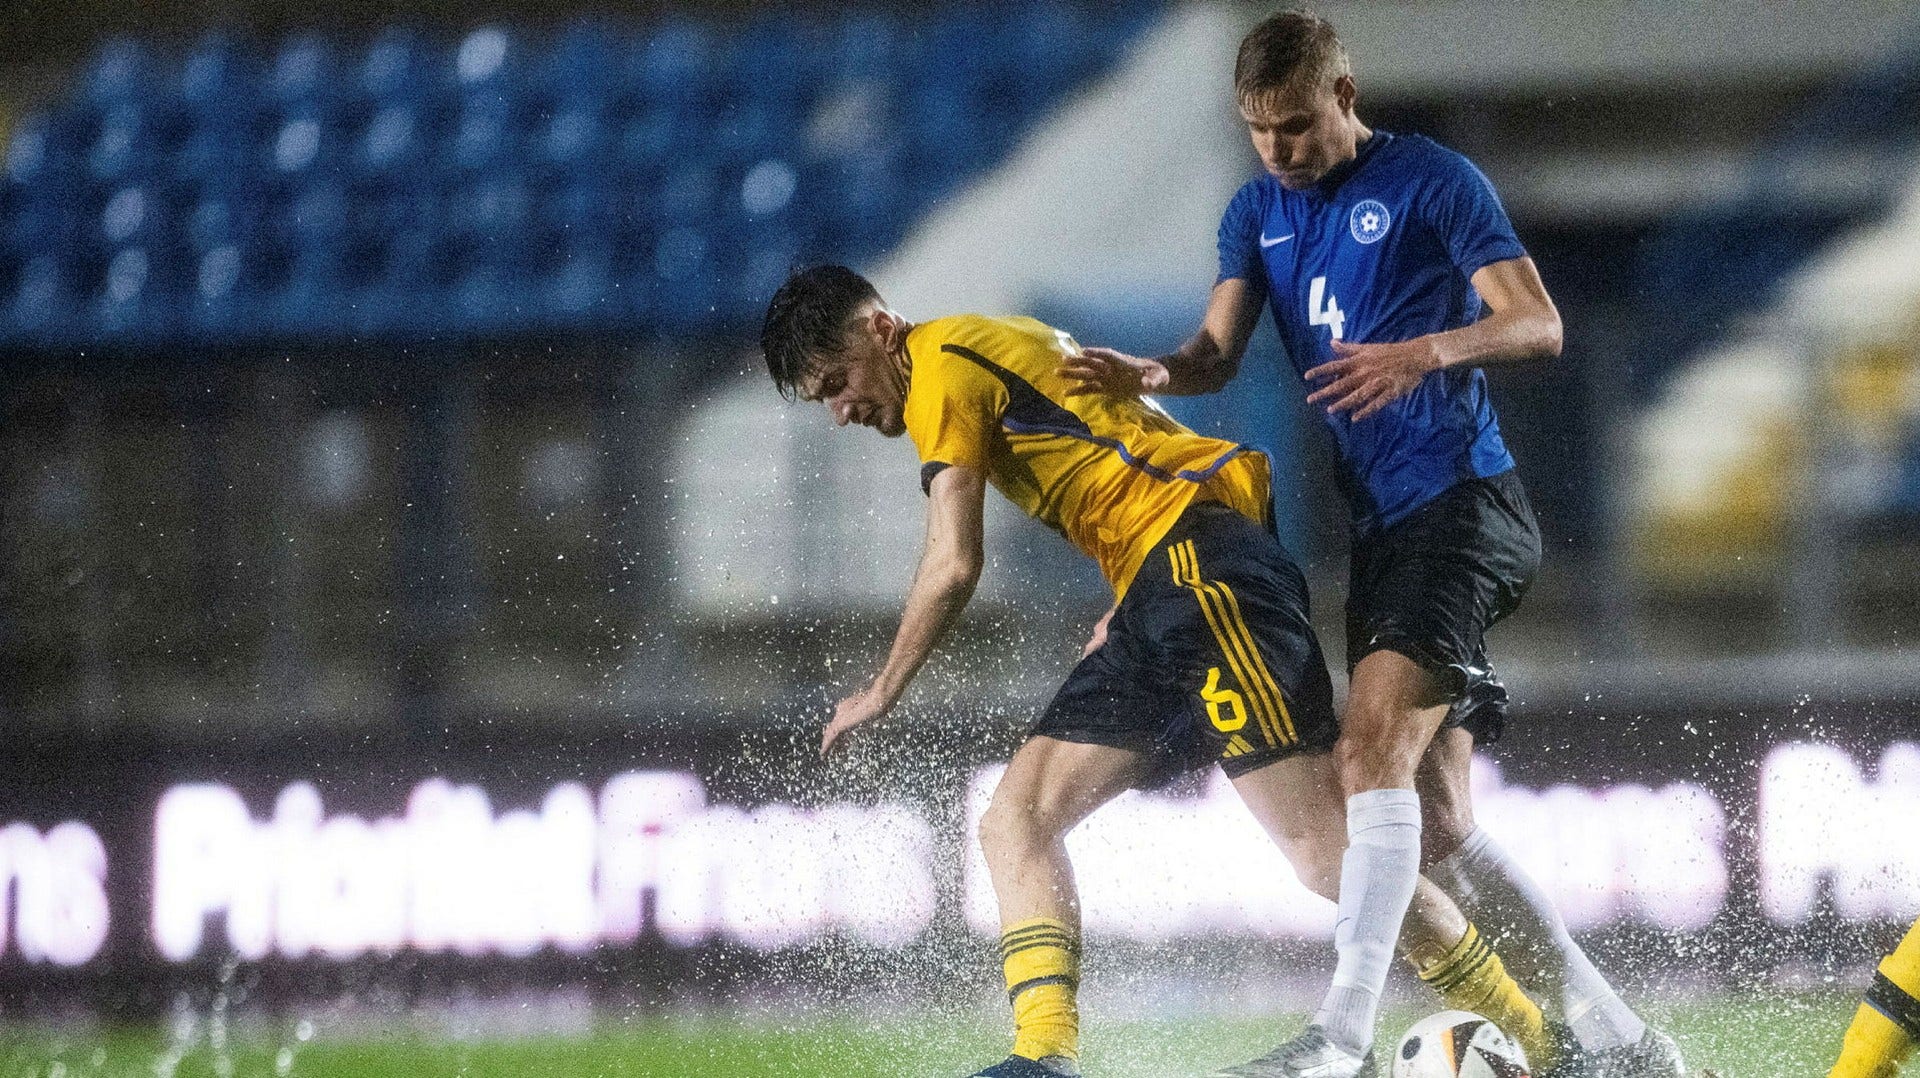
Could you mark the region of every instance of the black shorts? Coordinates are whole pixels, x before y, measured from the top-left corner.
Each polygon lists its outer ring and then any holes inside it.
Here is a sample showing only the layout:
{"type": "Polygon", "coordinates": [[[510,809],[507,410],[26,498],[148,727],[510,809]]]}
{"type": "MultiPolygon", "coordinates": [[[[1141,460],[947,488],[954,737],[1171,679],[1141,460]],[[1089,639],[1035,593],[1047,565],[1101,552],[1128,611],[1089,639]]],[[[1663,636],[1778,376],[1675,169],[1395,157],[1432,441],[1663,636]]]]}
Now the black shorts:
{"type": "Polygon", "coordinates": [[[1157,786],[1217,758],[1231,778],[1299,752],[1328,750],[1339,734],[1325,657],[1308,620],[1308,594],[1302,573],[1270,531],[1222,504],[1202,503],[1190,507],[1144,561],[1110,622],[1106,643],[1078,664],[1030,733],[1066,741],[1114,746],[1148,753],[1151,765],[1140,786],[1157,786]]]}
{"type": "Polygon", "coordinates": [[[1484,632],[1516,608],[1538,571],[1542,551],[1537,523],[1517,475],[1512,470],[1493,476],[1459,482],[1394,526],[1354,543],[1346,622],[1348,671],[1372,651],[1394,650],[1440,676],[1453,708],[1446,725],[1463,727],[1484,743],[1497,742],[1504,728],[1507,693],[1486,660],[1484,632]]]}

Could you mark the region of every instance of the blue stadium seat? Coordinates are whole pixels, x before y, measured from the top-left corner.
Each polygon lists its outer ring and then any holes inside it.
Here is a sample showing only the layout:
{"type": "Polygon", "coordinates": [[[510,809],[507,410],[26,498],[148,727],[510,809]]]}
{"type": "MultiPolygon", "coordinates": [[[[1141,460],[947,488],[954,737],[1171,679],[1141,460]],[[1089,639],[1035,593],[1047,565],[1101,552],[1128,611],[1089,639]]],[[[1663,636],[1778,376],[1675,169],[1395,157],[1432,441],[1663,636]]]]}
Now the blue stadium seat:
{"type": "Polygon", "coordinates": [[[0,249],[9,249],[28,257],[57,250],[74,241],[75,221],[80,203],[75,199],[62,196],[58,189],[9,182],[5,184],[4,208],[0,210],[0,249]]]}
{"type": "Polygon", "coordinates": [[[120,103],[110,106],[98,119],[87,147],[88,172],[93,180],[104,183],[124,182],[152,169],[157,149],[153,120],[146,108],[139,103],[120,103]]]}
{"type": "Polygon", "coordinates": [[[310,113],[338,99],[342,84],[337,67],[337,58],[330,44],[317,35],[302,35],[287,39],[276,52],[267,76],[266,87],[269,100],[280,109],[294,108],[310,113]]]}
{"type": "Polygon", "coordinates": [[[375,108],[409,105],[417,107],[432,97],[433,69],[441,60],[421,37],[410,29],[391,26],[379,34],[360,59],[357,70],[356,92],[375,108]]]}
{"type": "Polygon", "coordinates": [[[750,323],[773,285],[801,258],[861,259],[898,240],[927,199],[984,167],[1054,95],[1100,63],[1146,5],[1060,7],[1042,0],[940,8],[911,17],[885,8],[831,15],[763,10],[736,18],[677,16],[642,26],[575,20],[538,44],[511,27],[484,27],[448,43],[392,26],[364,46],[308,34],[259,48],[231,35],[208,34],[172,60],[138,40],[108,42],[82,70],[65,102],[16,126],[0,188],[0,324],[44,342],[60,336],[146,340],[522,331],[545,327],[703,332],[750,323]]]}
{"type": "Polygon", "coordinates": [[[791,272],[806,260],[806,245],[798,236],[770,230],[754,234],[751,247],[735,271],[728,275],[730,308],[736,317],[750,320],[764,309],[776,290],[791,272]]]}
{"type": "Polygon", "coordinates": [[[321,182],[294,191],[286,202],[281,204],[276,240],[284,242],[301,251],[336,247],[345,240],[349,221],[346,187],[336,182],[321,182]]]}
{"type": "Polygon", "coordinates": [[[603,102],[614,90],[615,76],[626,42],[618,41],[606,25],[592,21],[579,21],[568,25],[553,41],[538,63],[532,78],[532,93],[548,102],[603,102]]]}
{"type": "Polygon", "coordinates": [[[483,97],[466,101],[454,116],[448,135],[449,143],[443,162],[457,171],[470,173],[488,171],[517,163],[513,119],[504,101],[483,97]]]}
{"type": "Polygon", "coordinates": [[[821,66],[820,74],[827,78],[873,78],[886,73],[904,72],[910,68],[908,45],[911,39],[900,20],[875,11],[855,11],[835,20],[827,27],[820,52],[821,66]]]}
{"type": "Polygon", "coordinates": [[[522,88],[522,67],[521,46],[513,34],[503,27],[489,26],[476,29],[462,39],[452,56],[452,85],[455,93],[465,102],[490,101],[505,105],[512,104],[522,88]]]}
{"type": "Polygon", "coordinates": [[[664,226],[693,225],[709,221],[723,208],[721,172],[713,165],[700,160],[687,160],[666,172],[653,192],[652,211],[664,226]]]}
{"type": "Polygon", "coordinates": [[[569,98],[558,101],[552,111],[536,123],[531,140],[533,154],[539,166],[550,173],[581,174],[605,169],[608,141],[606,125],[597,103],[578,98],[569,98]]]}
{"type": "Polygon", "coordinates": [[[660,233],[653,252],[653,287],[661,319],[669,327],[689,332],[706,331],[720,322],[719,302],[722,298],[712,238],[700,228],[679,225],[660,233]]]}
{"type": "Polygon", "coordinates": [[[20,264],[9,292],[0,298],[7,306],[0,314],[0,322],[8,322],[27,339],[48,342],[58,339],[69,326],[77,305],[75,290],[75,268],[54,254],[48,253],[31,258],[20,264]]]}
{"type": "Polygon", "coordinates": [[[128,246],[150,246],[160,241],[170,207],[166,205],[160,191],[134,182],[111,190],[92,215],[92,227],[88,230],[87,239],[106,248],[116,249],[128,246]]]}
{"type": "Polygon", "coordinates": [[[544,277],[547,283],[543,290],[545,313],[552,324],[571,327],[589,325],[593,319],[609,317],[605,309],[613,298],[614,260],[610,244],[604,236],[582,235],[565,240],[544,277]]]}
{"type": "Polygon", "coordinates": [[[341,171],[344,146],[339,129],[330,116],[318,110],[297,106],[284,113],[270,129],[263,165],[266,170],[281,177],[281,182],[304,182],[306,177],[322,174],[332,174],[341,171]]]}
{"type": "Polygon", "coordinates": [[[616,116],[612,142],[612,150],[617,168],[647,173],[664,168],[685,146],[681,119],[671,107],[651,103],[616,116]]]}
{"type": "Polygon", "coordinates": [[[345,273],[345,252],[337,243],[318,243],[288,251],[285,282],[274,311],[276,329],[295,334],[339,332],[350,328],[348,314],[340,301],[345,273]]]}
{"type": "Polygon", "coordinates": [[[455,192],[449,206],[448,221],[449,231],[455,238],[504,247],[520,245],[530,224],[531,208],[530,194],[525,183],[510,175],[499,175],[482,179],[455,192]]]}
{"type": "Polygon", "coordinates": [[[130,37],[117,37],[106,42],[95,52],[83,75],[83,99],[102,111],[129,104],[152,101],[157,95],[156,63],[143,43],[130,37]]]}
{"type": "Polygon", "coordinates": [[[804,130],[805,124],[801,112],[792,101],[747,100],[728,104],[711,119],[709,140],[724,158],[736,161],[751,160],[776,152],[793,143],[794,132],[804,130]]]}
{"type": "Polygon", "coordinates": [[[130,247],[111,252],[89,298],[99,330],[106,336],[117,338],[129,337],[147,328],[158,304],[154,301],[157,271],[153,257],[146,248],[130,247]]]}
{"type": "Polygon", "coordinates": [[[373,114],[354,139],[352,161],[354,172],[362,178],[379,178],[418,173],[423,167],[428,152],[424,128],[427,120],[411,102],[392,102],[384,105],[373,114]]]}
{"type": "Polygon", "coordinates": [[[624,69],[622,91],[643,104],[675,103],[683,105],[696,105],[705,100],[711,89],[713,40],[709,32],[695,23],[670,19],[653,28],[629,53],[624,69]]]}
{"type": "Polygon", "coordinates": [[[355,236],[370,233],[386,237],[416,231],[438,237],[445,229],[443,209],[447,201],[437,189],[418,182],[412,177],[400,177],[394,182],[362,182],[349,189],[350,204],[353,208],[350,229],[355,236]]]}
{"type": "Polygon", "coordinates": [[[216,337],[255,329],[246,321],[252,311],[259,286],[255,252],[241,243],[217,244],[201,250],[192,261],[191,294],[183,331],[202,337],[216,337]]]}
{"type": "Polygon", "coordinates": [[[189,49],[180,66],[178,81],[180,103],[197,122],[220,122],[232,120],[236,112],[251,113],[255,107],[258,73],[251,56],[233,37],[222,34],[210,34],[200,39],[189,49]]]}
{"type": "Polygon", "coordinates": [[[613,187],[596,177],[583,175],[541,188],[534,202],[534,215],[538,227],[552,233],[605,236],[612,233],[618,222],[617,196],[613,187]]]}
{"type": "Polygon", "coordinates": [[[805,87],[818,81],[824,66],[819,38],[787,13],[775,12],[760,14],[729,36],[729,46],[715,75],[712,97],[731,103],[752,97],[781,102],[798,111],[805,87]]]}
{"type": "Polygon", "coordinates": [[[255,159],[260,148],[250,117],[206,116],[198,122],[191,123],[173,146],[166,174],[173,180],[208,187],[224,187],[257,182],[251,174],[263,163],[255,159]]]}
{"type": "Polygon", "coordinates": [[[8,181],[23,185],[32,185],[41,181],[57,166],[53,158],[56,148],[53,143],[52,118],[45,114],[30,114],[21,120],[8,141],[3,161],[5,176],[8,181]]]}

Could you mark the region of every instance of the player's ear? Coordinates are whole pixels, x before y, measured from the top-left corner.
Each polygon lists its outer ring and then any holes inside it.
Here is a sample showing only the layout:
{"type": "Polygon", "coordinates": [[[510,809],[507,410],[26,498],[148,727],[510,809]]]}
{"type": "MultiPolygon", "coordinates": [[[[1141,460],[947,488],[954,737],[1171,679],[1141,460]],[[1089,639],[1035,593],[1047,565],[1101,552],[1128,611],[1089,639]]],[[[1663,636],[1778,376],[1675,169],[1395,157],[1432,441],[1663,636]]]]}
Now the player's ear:
{"type": "Polygon", "coordinates": [[[1336,78],[1333,87],[1336,100],[1343,112],[1351,113],[1357,100],[1357,85],[1351,74],[1342,74],[1336,78]]]}

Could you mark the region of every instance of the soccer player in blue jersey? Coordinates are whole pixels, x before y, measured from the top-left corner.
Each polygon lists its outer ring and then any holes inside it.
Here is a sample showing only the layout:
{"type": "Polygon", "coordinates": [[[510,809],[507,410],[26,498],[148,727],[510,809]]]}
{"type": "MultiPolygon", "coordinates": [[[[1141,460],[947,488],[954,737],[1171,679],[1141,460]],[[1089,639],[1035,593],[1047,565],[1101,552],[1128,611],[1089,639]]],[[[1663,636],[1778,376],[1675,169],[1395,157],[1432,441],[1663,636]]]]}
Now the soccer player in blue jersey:
{"type": "Polygon", "coordinates": [[[1627,1007],[1576,945],[1544,893],[1473,820],[1468,773],[1473,745],[1500,737],[1508,695],[1487,664],[1483,633],[1515,607],[1533,579],[1541,553],[1538,528],[1499,431],[1482,366],[1553,358],[1561,351],[1561,318],[1487,179],[1467,159],[1423,137],[1371,130],[1355,113],[1356,87],[1347,56],[1329,24],[1309,12],[1288,9],[1260,23],[1243,40],[1236,67],[1236,100],[1267,174],[1244,185],[1226,210],[1219,232],[1220,271],[1199,331],[1175,352],[1152,360],[1090,347],[1066,365],[1089,391],[1201,394],[1217,391],[1233,377],[1263,307],[1270,307],[1283,344],[1339,447],[1353,539],[1346,636],[1351,689],[1334,760],[1347,798],[1348,847],[1342,863],[1333,986],[1303,1035],[1224,1075],[1341,1078],[1368,1073],[1377,1005],[1395,941],[1421,868],[1501,943],[1519,980],[1551,989],[1587,1060],[1605,1076],[1683,1075],[1677,1048],[1627,1007]]]}

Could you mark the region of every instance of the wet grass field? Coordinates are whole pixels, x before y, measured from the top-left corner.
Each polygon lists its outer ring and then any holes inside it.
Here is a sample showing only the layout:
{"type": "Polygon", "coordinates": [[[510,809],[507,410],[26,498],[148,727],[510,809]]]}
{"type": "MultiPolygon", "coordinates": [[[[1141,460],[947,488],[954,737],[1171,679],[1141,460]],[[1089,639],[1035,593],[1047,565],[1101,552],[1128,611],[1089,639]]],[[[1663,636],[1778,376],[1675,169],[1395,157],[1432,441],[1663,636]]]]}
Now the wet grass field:
{"type": "MultiPolygon", "coordinates": [[[[86,1031],[6,1024],[0,1015],[0,1078],[454,1078],[522,1078],[551,1075],[572,1078],[901,1078],[957,1078],[1004,1055],[1008,1036],[997,1016],[926,1012],[865,1018],[842,1009],[826,1017],[658,1017],[597,1020],[589,1031],[492,1037],[484,1029],[458,1038],[417,1033],[290,1028],[278,1036],[259,1022],[183,1035],[157,1027],[86,1031]]],[[[1855,1000],[1842,992],[1770,991],[1692,999],[1676,995],[1647,1004],[1644,1011],[1674,1033],[1696,1067],[1708,1067],[1724,1078],[1816,1078],[1827,1073],[1855,1000]]],[[[1303,1022],[1304,1016],[1269,1015],[1260,1017],[1152,1018],[1088,1023],[1082,1063],[1089,1078],[1182,1078],[1259,1053],[1303,1022]]],[[[1383,1020],[1383,1037],[1421,1016],[1399,1007],[1383,1020]]]]}

